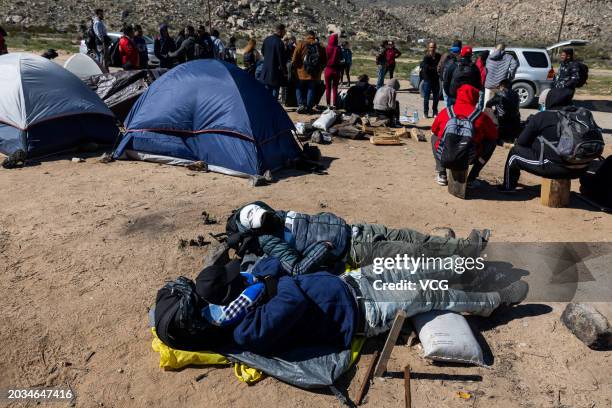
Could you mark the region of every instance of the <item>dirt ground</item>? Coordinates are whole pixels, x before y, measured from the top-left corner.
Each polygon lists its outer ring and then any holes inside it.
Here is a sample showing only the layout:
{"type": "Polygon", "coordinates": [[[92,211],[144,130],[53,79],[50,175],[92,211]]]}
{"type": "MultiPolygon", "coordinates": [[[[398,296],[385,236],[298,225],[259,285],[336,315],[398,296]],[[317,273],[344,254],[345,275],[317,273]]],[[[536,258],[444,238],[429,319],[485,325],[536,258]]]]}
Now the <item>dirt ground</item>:
{"type": "MultiPolygon", "coordinates": [[[[251,188],[246,180],[213,173],[195,173],[184,168],[129,161],[101,164],[93,154],[83,163],[72,163],[69,155],[26,168],[0,172],[0,307],[3,323],[0,332],[0,388],[69,385],[75,392],[78,407],[227,407],[279,406],[284,407],[341,406],[330,393],[303,391],[268,377],[252,387],[238,381],[230,368],[190,368],[174,373],[158,369],[159,357],[151,348],[151,335],[147,326],[147,311],[164,281],[182,275],[196,277],[207,248],[179,247],[179,240],[223,231],[223,222],[232,209],[252,200],[264,200],[274,207],[305,212],[332,211],[351,222],[368,221],[429,232],[436,226],[451,226],[460,235],[467,235],[472,228],[489,228],[493,230],[492,242],[612,241],[612,216],[593,210],[573,195],[569,208],[553,209],[539,205],[539,179],[523,175],[524,191],[511,197],[498,194],[494,186],[499,183],[507,150],[499,147],[481,175],[489,184],[468,200],[457,199],[433,182],[433,160],[429,144],[407,140],[403,146],[375,147],[367,141],[336,140],[330,145],[321,147],[328,175],[281,173],[278,181],[268,186],[251,188]],[[201,211],[206,211],[221,222],[216,225],[203,225],[201,211]],[[195,378],[203,373],[208,375],[198,382],[195,378]]],[[[388,367],[391,377],[374,382],[367,395],[366,407],[403,407],[403,381],[395,376],[409,363],[415,372],[412,391],[414,407],[612,407],[612,351],[590,351],[558,321],[565,304],[528,304],[497,312],[489,319],[470,318],[493,357],[491,368],[434,366],[420,357],[419,347],[396,346],[388,367]],[[459,390],[473,395],[468,401],[457,396],[459,390]]],[[[411,109],[421,103],[417,95],[402,93],[402,101],[411,109]]],[[[611,130],[612,114],[598,111],[600,126],[611,130]]],[[[606,154],[612,153],[609,134],[606,154]]]]}

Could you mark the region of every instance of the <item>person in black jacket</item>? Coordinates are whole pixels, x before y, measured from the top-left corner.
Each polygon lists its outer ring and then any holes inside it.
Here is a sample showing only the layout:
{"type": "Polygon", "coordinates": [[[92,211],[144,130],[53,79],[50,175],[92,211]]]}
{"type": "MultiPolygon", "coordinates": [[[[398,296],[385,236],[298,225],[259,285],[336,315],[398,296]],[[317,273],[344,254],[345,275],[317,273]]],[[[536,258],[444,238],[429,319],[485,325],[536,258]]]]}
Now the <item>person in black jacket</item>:
{"type": "Polygon", "coordinates": [[[440,78],[437,69],[441,56],[437,51],[436,53],[437,45],[435,42],[429,42],[427,52],[421,63],[421,77],[423,81],[422,90],[422,95],[424,99],[424,115],[427,119],[429,116],[429,104],[430,94],[433,94],[433,100],[432,104],[433,116],[438,115],[438,105],[440,90],[440,78]]]}
{"type": "Polygon", "coordinates": [[[287,54],[285,45],[283,39],[286,33],[285,25],[281,24],[276,26],[275,33],[267,37],[264,41],[262,46],[261,53],[264,57],[264,61],[261,76],[261,80],[268,90],[270,90],[273,96],[278,99],[280,87],[286,84],[287,78],[287,54]]]}
{"type": "Polygon", "coordinates": [[[497,93],[487,102],[486,107],[492,109],[498,123],[498,127],[499,139],[508,142],[512,143],[520,133],[521,129],[519,102],[519,97],[517,92],[513,90],[509,79],[505,79],[500,82],[497,93]]]}
{"type": "Polygon", "coordinates": [[[564,164],[554,151],[547,145],[542,146],[542,142],[537,137],[541,136],[551,143],[558,142],[560,137],[557,127],[559,121],[558,110],[570,110],[575,109],[572,105],[573,89],[561,88],[563,89],[551,89],[546,98],[546,110],[533,115],[529,118],[525,127],[519,136],[515,145],[509,152],[505,166],[503,185],[499,187],[502,192],[513,192],[517,186],[521,170],[546,178],[555,179],[571,179],[580,177],[588,168],[588,164],[571,166],[564,164]]]}
{"type": "Polygon", "coordinates": [[[369,77],[364,74],[358,77],[357,83],[349,88],[346,95],[344,103],[346,112],[349,113],[365,114],[373,110],[373,100],[376,93],[376,89],[374,85],[369,84],[369,77]]]}
{"type": "Polygon", "coordinates": [[[196,45],[197,41],[195,29],[193,26],[187,26],[185,29],[185,33],[186,37],[176,51],[167,54],[169,58],[177,58],[180,62],[189,61],[196,59],[195,52],[196,45]]]}
{"type": "Polygon", "coordinates": [[[448,95],[454,101],[457,96],[457,91],[461,85],[468,84],[480,90],[483,90],[480,71],[472,61],[472,47],[468,46],[464,46],[461,51],[459,61],[454,67],[450,67],[451,71],[447,75],[444,81],[448,81],[448,95]]]}
{"type": "Polygon", "coordinates": [[[560,57],[561,61],[559,69],[553,80],[552,88],[567,88],[573,90],[575,90],[578,85],[580,78],[580,73],[577,64],[574,60],[574,52],[572,48],[567,48],[561,51],[560,57]]]}
{"type": "Polygon", "coordinates": [[[171,52],[175,52],[176,48],[175,40],[171,38],[168,31],[168,27],[166,24],[162,24],[159,31],[160,35],[155,39],[154,46],[154,52],[155,56],[159,59],[160,63],[160,68],[172,68],[174,64],[174,60],[167,55],[171,52]]]}

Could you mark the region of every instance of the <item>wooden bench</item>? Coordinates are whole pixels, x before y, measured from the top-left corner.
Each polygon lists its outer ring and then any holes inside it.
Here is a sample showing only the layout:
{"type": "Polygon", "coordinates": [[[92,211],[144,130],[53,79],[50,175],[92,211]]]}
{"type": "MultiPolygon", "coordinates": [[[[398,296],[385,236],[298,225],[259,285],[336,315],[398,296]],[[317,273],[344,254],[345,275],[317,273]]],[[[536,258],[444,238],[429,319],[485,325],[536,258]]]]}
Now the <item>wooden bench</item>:
{"type": "Polygon", "coordinates": [[[468,169],[464,170],[447,170],[448,178],[448,192],[454,196],[462,199],[466,199],[467,183],[468,169]]]}
{"type": "Polygon", "coordinates": [[[549,207],[556,208],[564,207],[568,205],[570,199],[571,185],[571,180],[567,179],[556,179],[558,180],[542,178],[540,200],[542,205],[549,207]]]}

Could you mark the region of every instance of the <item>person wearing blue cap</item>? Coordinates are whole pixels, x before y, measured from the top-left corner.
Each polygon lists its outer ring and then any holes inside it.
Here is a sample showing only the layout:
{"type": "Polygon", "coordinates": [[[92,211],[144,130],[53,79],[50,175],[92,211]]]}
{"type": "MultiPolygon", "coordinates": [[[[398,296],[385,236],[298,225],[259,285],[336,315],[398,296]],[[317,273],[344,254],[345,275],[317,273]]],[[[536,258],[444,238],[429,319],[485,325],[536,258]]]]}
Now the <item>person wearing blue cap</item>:
{"type": "Polygon", "coordinates": [[[450,48],[448,53],[443,54],[437,67],[438,74],[440,78],[443,94],[444,100],[446,105],[452,105],[452,100],[449,100],[448,93],[448,88],[443,87],[445,82],[450,83],[450,78],[447,78],[452,72],[457,62],[462,46],[462,42],[459,40],[455,40],[450,48]]]}

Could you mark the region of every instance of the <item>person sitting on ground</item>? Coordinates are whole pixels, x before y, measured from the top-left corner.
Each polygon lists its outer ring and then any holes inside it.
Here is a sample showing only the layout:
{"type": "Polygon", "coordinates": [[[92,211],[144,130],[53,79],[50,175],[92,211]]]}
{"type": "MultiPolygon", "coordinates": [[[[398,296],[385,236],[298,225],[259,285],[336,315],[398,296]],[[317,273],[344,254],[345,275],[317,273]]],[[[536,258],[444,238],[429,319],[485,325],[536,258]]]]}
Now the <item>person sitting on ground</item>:
{"type": "Polygon", "coordinates": [[[342,51],[338,43],[339,43],[338,39],[339,35],[335,32],[329,36],[328,45],[326,49],[326,64],[324,72],[325,85],[326,89],[326,102],[328,108],[335,109],[337,105],[338,93],[338,87],[340,79],[340,73],[343,68],[342,63],[342,51]]]}
{"type": "Polygon", "coordinates": [[[457,239],[450,230],[447,237],[442,237],[425,234],[409,229],[393,229],[379,224],[347,224],[345,220],[332,213],[322,213],[311,215],[290,211],[274,210],[264,202],[256,201],[237,210],[228,219],[226,230],[231,246],[239,249],[239,253],[252,253],[278,257],[284,270],[289,274],[298,275],[312,272],[323,266],[337,272],[343,271],[346,263],[352,266],[370,265],[375,258],[400,254],[434,256],[477,256],[487,243],[490,235],[490,230],[473,230],[466,239],[457,239]]]}
{"type": "Polygon", "coordinates": [[[518,62],[513,55],[505,51],[506,45],[502,43],[496,46],[496,48],[489,57],[486,62],[487,75],[485,81],[483,82],[485,89],[484,103],[487,104],[499,89],[499,86],[502,81],[507,79],[511,81],[514,79],[516,71],[518,67],[518,62]]]}
{"type": "Polygon", "coordinates": [[[258,62],[262,59],[261,55],[256,48],[256,39],[250,38],[243,52],[243,62],[245,71],[246,71],[253,76],[255,76],[257,66],[258,62]]]}
{"type": "Polygon", "coordinates": [[[200,340],[205,348],[212,343],[221,343],[214,338],[220,333],[223,340],[242,349],[264,355],[270,355],[302,346],[330,346],[339,350],[349,349],[355,335],[373,337],[390,330],[397,312],[404,311],[408,317],[433,310],[441,310],[487,316],[499,307],[519,304],[527,297],[529,285],[520,279],[500,289],[478,292],[468,288],[451,287],[450,282],[466,280],[452,270],[419,268],[415,273],[395,267],[384,270],[382,274],[377,274],[371,266],[337,276],[320,269],[310,275],[288,276],[277,258],[271,257],[258,261],[249,273],[241,273],[239,264],[235,261],[225,264],[206,267],[190,285],[193,289],[196,307],[184,307],[187,302],[179,296],[170,299],[168,285],[158,292],[155,311],[156,330],[163,342],[191,336],[193,342],[200,340]],[[449,287],[445,290],[421,289],[419,279],[449,279],[449,287]],[[398,286],[409,281],[415,284],[414,290],[381,290],[379,286],[383,284],[398,286]],[[200,333],[185,334],[182,330],[195,327],[202,328],[200,333]]]}
{"type": "Polygon", "coordinates": [[[432,97],[432,104],[433,116],[437,116],[438,112],[438,106],[440,91],[440,78],[437,69],[441,56],[436,50],[438,45],[434,42],[430,42],[428,45],[427,51],[420,65],[420,75],[423,82],[422,88],[423,106],[423,110],[425,118],[429,118],[429,106],[430,94],[432,97]]]}
{"type": "Polygon", "coordinates": [[[147,45],[142,27],[139,25],[134,25],[134,34],[133,41],[138,51],[139,57],[139,69],[148,69],[148,52],[147,45]]]}
{"type": "Polygon", "coordinates": [[[388,84],[377,90],[376,94],[374,98],[373,105],[376,114],[382,116],[391,120],[393,125],[399,124],[399,111],[400,113],[399,101],[397,101],[397,92],[400,88],[400,83],[396,78],[390,80],[388,84]]]}
{"type": "Polygon", "coordinates": [[[491,157],[497,145],[498,130],[490,116],[486,114],[482,114],[478,107],[479,97],[479,90],[471,85],[466,84],[459,87],[455,104],[448,108],[446,108],[437,116],[432,125],[432,147],[436,164],[436,182],[440,185],[444,186],[448,184],[446,169],[438,159],[437,154],[440,144],[445,132],[450,117],[449,109],[452,109],[452,113],[457,117],[462,118],[474,117],[473,122],[474,133],[472,139],[474,150],[474,156],[472,159],[472,168],[468,176],[468,187],[472,188],[476,187],[478,183],[476,181],[482,169],[491,157]]]}
{"type": "Polygon", "coordinates": [[[352,64],[352,51],[350,48],[349,42],[345,41],[341,45],[343,60],[343,68],[340,73],[340,83],[343,83],[344,75],[346,75],[347,79],[347,84],[350,88],[351,84],[350,72],[352,64]]]}
{"type": "Polygon", "coordinates": [[[561,157],[545,142],[539,138],[540,136],[549,143],[557,145],[561,137],[559,130],[560,112],[573,112],[577,110],[572,104],[574,90],[570,88],[552,88],[546,98],[546,110],[531,116],[527,121],[526,125],[508,154],[504,171],[504,183],[499,187],[502,192],[514,192],[519,180],[521,170],[549,179],[572,179],[580,177],[587,171],[589,163],[571,165],[563,161],[561,157]]]}
{"type": "Polygon", "coordinates": [[[294,52],[291,63],[292,67],[297,72],[298,82],[296,89],[296,96],[298,104],[298,113],[311,113],[315,105],[318,101],[315,100],[316,88],[321,81],[321,74],[327,62],[326,50],[319,44],[314,31],[308,31],[304,40],[299,42],[294,52]]]}
{"type": "Polygon", "coordinates": [[[363,114],[370,113],[373,109],[373,101],[376,93],[376,89],[373,85],[369,84],[369,78],[367,75],[363,74],[358,77],[357,82],[347,90],[346,96],[344,102],[344,107],[347,113],[363,114]]]}
{"type": "Polygon", "coordinates": [[[511,79],[503,79],[500,83],[492,99],[487,102],[486,108],[492,109],[494,115],[497,120],[499,139],[512,144],[521,131],[521,125],[519,103],[520,103],[518,93],[512,89],[511,79]]]}
{"type": "Polygon", "coordinates": [[[8,54],[8,50],[5,39],[8,35],[8,34],[0,25],[0,55],[8,54]]]}
{"type": "Polygon", "coordinates": [[[554,88],[567,88],[575,91],[580,82],[580,71],[574,57],[574,50],[571,48],[566,48],[561,51],[560,58],[561,62],[558,70],[553,80],[551,87],[554,88]]]}
{"type": "Polygon", "coordinates": [[[160,63],[160,68],[166,68],[168,69],[174,67],[174,60],[167,55],[176,50],[176,45],[174,40],[169,34],[168,29],[168,25],[162,23],[159,30],[159,36],[155,39],[154,46],[154,52],[155,56],[159,59],[160,63]]]}
{"type": "Polygon", "coordinates": [[[211,33],[211,39],[213,43],[213,47],[214,57],[216,59],[224,60],[223,59],[225,55],[225,46],[223,42],[220,38],[220,34],[218,30],[214,29],[211,33]]]}
{"type": "Polygon", "coordinates": [[[449,96],[455,100],[457,99],[457,90],[463,85],[468,84],[480,91],[482,90],[481,74],[480,71],[472,61],[472,47],[468,46],[464,46],[461,51],[459,60],[454,69],[452,69],[452,75],[450,75],[450,82],[448,86],[449,92],[449,96]]]}
{"type": "Polygon", "coordinates": [[[134,29],[131,25],[126,25],[123,30],[123,34],[119,41],[118,48],[119,46],[119,54],[121,58],[121,63],[124,70],[131,70],[138,69],[140,65],[139,55],[138,50],[135,45],[133,41],[134,29]]]}
{"type": "Polygon", "coordinates": [[[196,59],[196,45],[197,41],[195,29],[192,25],[185,27],[185,38],[181,41],[180,47],[177,43],[178,48],[174,51],[167,54],[169,58],[176,58],[180,61],[187,62],[196,59]]]}

